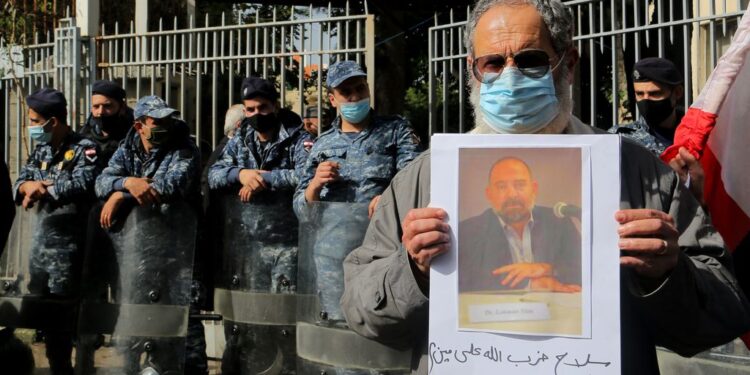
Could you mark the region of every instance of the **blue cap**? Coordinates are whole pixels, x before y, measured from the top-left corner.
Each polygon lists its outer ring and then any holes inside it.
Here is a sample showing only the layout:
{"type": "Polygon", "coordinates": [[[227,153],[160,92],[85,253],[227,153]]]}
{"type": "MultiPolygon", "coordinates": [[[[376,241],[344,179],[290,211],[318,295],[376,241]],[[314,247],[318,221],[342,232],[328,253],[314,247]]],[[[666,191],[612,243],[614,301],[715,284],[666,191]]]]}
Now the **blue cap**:
{"type": "Polygon", "coordinates": [[[57,90],[50,88],[43,88],[26,97],[26,101],[29,108],[30,108],[46,119],[53,117],[57,117],[59,119],[63,119],[67,113],[67,102],[63,93],[57,90]]]}
{"type": "Polygon", "coordinates": [[[162,119],[170,116],[174,114],[180,114],[177,110],[169,107],[164,100],[157,96],[146,96],[141,98],[140,98],[136,104],[134,111],[134,118],[139,119],[143,117],[149,117],[157,119],[162,119]]]}
{"type": "Polygon", "coordinates": [[[353,77],[366,77],[367,75],[363,70],[359,64],[354,61],[344,60],[335,63],[328,68],[326,83],[327,87],[331,88],[335,88],[337,87],[346,80],[353,77]]]}

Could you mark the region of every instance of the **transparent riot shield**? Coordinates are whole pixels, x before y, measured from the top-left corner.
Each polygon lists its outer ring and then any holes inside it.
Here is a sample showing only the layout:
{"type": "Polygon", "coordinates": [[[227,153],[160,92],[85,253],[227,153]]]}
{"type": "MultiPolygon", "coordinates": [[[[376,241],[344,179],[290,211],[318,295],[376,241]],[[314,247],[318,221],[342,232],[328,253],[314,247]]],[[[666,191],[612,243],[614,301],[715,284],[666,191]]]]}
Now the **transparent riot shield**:
{"type": "Polygon", "coordinates": [[[59,205],[47,202],[37,202],[33,208],[26,210],[18,208],[6,248],[0,261],[0,326],[32,329],[16,333],[35,337],[32,349],[38,354],[36,368],[50,368],[54,371],[68,371],[72,369],[71,357],[78,302],[78,293],[80,270],[80,257],[86,224],[86,209],[75,204],[59,205]]]}
{"type": "Polygon", "coordinates": [[[217,312],[223,316],[226,343],[222,359],[222,374],[294,374],[296,361],[295,342],[295,300],[297,264],[297,219],[293,212],[290,200],[271,203],[256,202],[242,203],[236,195],[222,197],[221,208],[223,218],[221,256],[216,276],[214,295],[214,305],[217,312]]]}
{"type": "Polygon", "coordinates": [[[350,252],[361,245],[368,225],[368,204],[360,204],[325,202],[312,202],[300,216],[300,245],[297,307],[298,311],[297,331],[298,371],[303,374],[334,374],[341,375],[404,374],[409,373],[411,352],[396,350],[360,336],[348,328],[340,306],[340,301],[344,288],[343,261],[350,252]]]}
{"type": "Polygon", "coordinates": [[[186,340],[197,224],[195,209],[182,201],[150,207],[137,206],[122,214],[123,220],[105,232],[104,236],[93,234],[94,244],[88,247],[86,265],[90,267],[100,267],[110,270],[105,264],[97,263],[109,257],[102,255],[111,250],[115,261],[114,275],[103,277],[101,272],[84,272],[85,284],[78,327],[80,352],[78,374],[138,374],[142,371],[151,374],[182,374],[184,370],[186,340]]]}

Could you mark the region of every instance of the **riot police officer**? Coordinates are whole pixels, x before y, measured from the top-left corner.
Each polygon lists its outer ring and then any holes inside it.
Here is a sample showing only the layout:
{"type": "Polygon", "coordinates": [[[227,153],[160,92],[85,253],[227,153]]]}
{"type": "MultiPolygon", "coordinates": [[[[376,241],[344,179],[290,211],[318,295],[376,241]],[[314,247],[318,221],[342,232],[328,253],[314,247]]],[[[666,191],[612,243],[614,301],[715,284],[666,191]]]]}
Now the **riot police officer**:
{"type": "Polygon", "coordinates": [[[311,136],[313,140],[318,138],[319,134],[325,132],[330,126],[329,110],[322,106],[322,111],[319,111],[316,105],[305,107],[303,119],[303,124],[304,128],[311,136]]]}
{"type": "Polygon", "coordinates": [[[327,131],[323,132],[312,147],[300,184],[295,194],[295,209],[300,219],[300,241],[297,338],[298,342],[298,370],[302,373],[341,373],[352,374],[385,373],[394,374],[405,373],[404,354],[372,341],[359,337],[349,330],[339,305],[344,286],[342,261],[350,251],[360,245],[379,197],[397,173],[421,152],[418,139],[406,119],[398,116],[376,116],[370,105],[370,92],[365,73],[358,64],[352,61],[340,61],[330,67],[326,79],[331,105],[337,108],[339,114],[327,131]]]}
{"type": "Polygon", "coordinates": [[[355,61],[340,61],[330,67],[327,74],[326,83],[329,90],[328,97],[332,106],[337,109],[338,115],[329,129],[320,135],[310,153],[295,196],[295,209],[302,210],[305,202],[322,201],[369,203],[371,213],[382,191],[387,187],[392,177],[418,155],[421,150],[418,138],[405,118],[398,116],[376,116],[370,105],[370,89],[366,79],[366,74],[355,61]]]}
{"type": "MultiPolygon", "coordinates": [[[[175,270],[171,262],[159,263],[158,255],[153,255],[147,260],[134,261],[121,251],[117,253],[120,277],[120,293],[124,303],[161,303],[187,306],[190,292],[190,277],[182,277],[191,273],[195,238],[195,214],[199,206],[200,152],[190,137],[188,125],[179,118],[179,112],[169,106],[158,96],[147,96],[139,99],[134,111],[135,122],[101,174],[96,181],[96,194],[101,199],[106,199],[100,215],[100,225],[104,228],[114,228],[118,221],[124,221],[129,206],[156,207],[186,203],[193,208],[191,212],[191,228],[174,228],[173,231],[184,230],[181,237],[190,239],[189,260],[182,259],[182,266],[175,270]],[[144,269],[136,270],[145,276],[157,276],[164,273],[177,272],[173,277],[182,285],[188,285],[179,292],[170,289],[169,279],[151,280],[146,279],[138,280],[133,284],[123,276],[135,271],[124,268],[135,264],[144,269]]],[[[155,339],[126,345],[126,370],[130,372],[139,370],[141,353],[145,351],[152,357],[142,367],[151,366],[161,371],[178,371],[182,373],[205,374],[207,370],[205,347],[200,345],[196,358],[188,354],[188,361],[183,367],[185,340],[176,338],[160,343],[155,339]]],[[[199,344],[204,343],[201,322],[190,319],[187,331],[196,336],[199,344]]],[[[175,244],[151,242],[154,254],[167,252],[175,244]]],[[[150,228],[137,228],[147,238],[150,228]]],[[[167,215],[166,220],[178,221],[182,219],[167,215]]],[[[151,218],[149,212],[139,213],[151,218]]]]}
{"type": "MultiPolygon", "coordinates": [[[[59,218],[51,220],[38,220],[40,224],[33,229],[35,238],[29,256],[29,292],[46,298],[71,299],[76,296],[78,289],[78,259],[82,244],[83,232],[79,229],[85,226],[86,206],[90,199],[97,170],[98,149],[95,143],[73,132],[67,122],[67,102],[62,92],[49,88],[44,88],[27,97],[29,124],[28,129],[29,137],[37,143],[27,162],[22,168],[13,188],[16,203],[28,209],[38,204],[43,216],[52,217],[59,213],[59,218]]],[[[50,330],[45,332],[47,356],[53,374],[72,374],[72,331],[63,329],[63,333],[50,330]]]]}
{"type": "Polygon", "coordinates": [[[209,184],[212,190],[225,193],[219,215],[223,228],[220,265],[217,272],[214,306],[224,317],[226,345],[222,361],[222,372],[230,374],[295,373],[295,355],[294,326],[297,259],[297,223],[292,206],[292,197],[298,181],[298,174],[309,154],[304,145],[310,136],[303,130],[300,116],[279,106],[278,94],[272,82],[252,76],[243,81],[241,95],[246,116],[240,128],[228,142],[218,161],[209,170],[209,184]]]}
{"type": "Polygon", "coordinates": [[[640,60],[635,64],[632,75],[636,102],[640,115],[639,119],[633,123],[623,124],[610,128],[608,132],[619,134],[637,141],[657,155],[661,154],[665,149],[673,143],[675,131],[684,114],[684,110],[677,105],[684,95],[683,79],[673,62],[666,59],[652,57],[640,60]]]}
{"type": "Polygon", "coordinates": [[[80,134],[97,143],[100,150],[99,158],[101,162],[105,166],[123,138],[133,124],[133,110],[126,105],[126,92],[115,81],[100,80],[94,82],[92,86],[91,111],[86,121],[80,130],[80,134]]]}

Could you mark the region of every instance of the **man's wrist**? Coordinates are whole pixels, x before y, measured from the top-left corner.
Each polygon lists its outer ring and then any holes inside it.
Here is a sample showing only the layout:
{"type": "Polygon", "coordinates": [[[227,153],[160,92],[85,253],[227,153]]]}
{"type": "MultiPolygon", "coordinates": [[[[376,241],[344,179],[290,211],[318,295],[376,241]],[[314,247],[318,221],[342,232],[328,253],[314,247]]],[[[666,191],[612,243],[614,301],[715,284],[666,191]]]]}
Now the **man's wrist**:
{"type": "Polygon", "coordinates": [[[409,255],[408,250],[406,255],[411,269],[417,283],[422,290],[426,290],[429,285],[429,268],[423,269],[420,265],[415,262],[413,258],[409,255]]]}
{"type": "Polygon", "coordinates": [[[305,193],[305,200],[308,202],[319,201],[320,199],[320,192],[323,188],[315,186],[311,181],[311,184],[306,188],[305,193]]]}

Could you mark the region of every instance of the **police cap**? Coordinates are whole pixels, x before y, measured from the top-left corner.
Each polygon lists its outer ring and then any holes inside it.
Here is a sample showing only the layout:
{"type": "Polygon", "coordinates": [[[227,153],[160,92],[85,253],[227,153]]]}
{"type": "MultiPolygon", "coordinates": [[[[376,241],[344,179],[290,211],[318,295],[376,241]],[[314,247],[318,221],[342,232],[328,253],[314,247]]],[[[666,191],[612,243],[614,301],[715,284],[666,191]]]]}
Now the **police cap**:
{"type": "Polygon", "coordinates": [[[353,77],[366,77],[367,75],[363,70],[359,64],[354,61],[345,60],[337,62],[330,66],[327,73],[326,82],[327,87],[331,88],[335,88],[337,87],[346,80],[353,77]]]}
{"type": "Polygon", "coordinates": [[[177,110],[168,106],[164,100],[157,96],[145,96],[137,101],[134,111],[134,118],[139,119],[145,117],[150,117],[156,119],[162,119],[170,116],[174,114],[180,114],[177,110]]]}
{"type": "Polygon", "coordinates": [[[316,106],[309,106],[305,108],[303,119],[304,118],[317,118],[318,116],[318,107],[316,106]]]}
{"type": "Polygon", "coordinates": [[[634,82],[646,82],[651,81],[668,85],[675,86],[683,83],[683,79],[680,73],[672,62],[666,59],[652,57],[640,60],[634,65],[633,78],[634,82]]]}
{"type": "Polygon", "coordinates": [[[274,85],[274,84],[267,80],[257,77],[248,77],[243,80],[241,87],[241,97],[243,100],[258,97],[262,97],[272,101],[278,100],[278,94],[274,85]]]}
{"type": "Polygon", "coordinates": [[[67,102],[63,93],[51,88],[43,88],[27,96],[26,100],[28,107],[47,119],[54,117],[59,119],[63,119],[67,113],[67,102]]]}
{"type": "Polygon", "coordinates": [[[103,80],[99,80],[94,82],[92,86],[92,94],[97,94],[102,95],[117,101],[124,101],[126,97],[126,93],[124,89],[120,85],[113,81],[103,80]]]}

